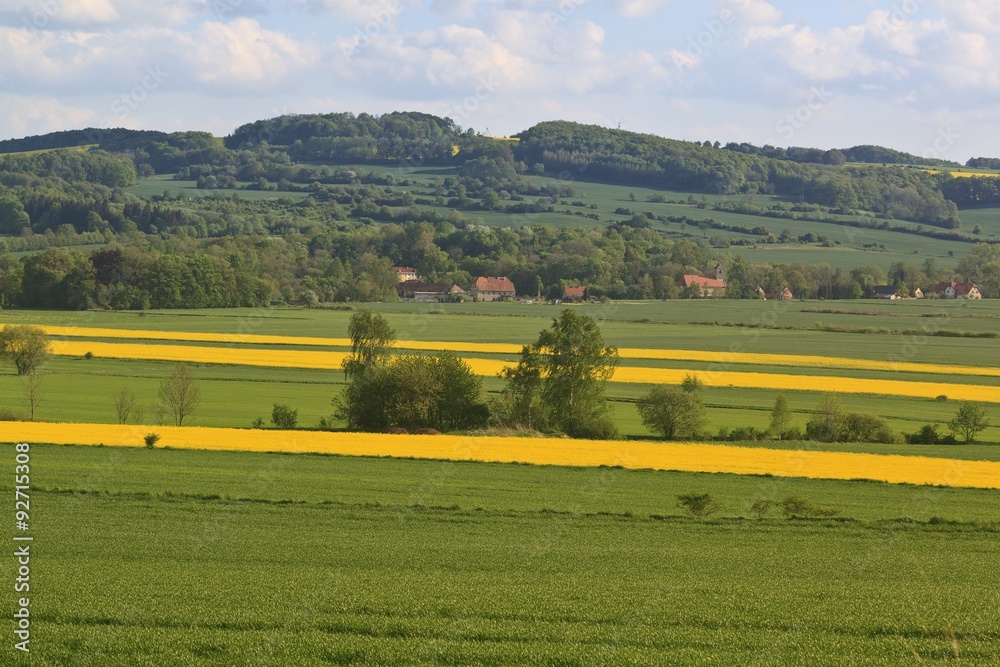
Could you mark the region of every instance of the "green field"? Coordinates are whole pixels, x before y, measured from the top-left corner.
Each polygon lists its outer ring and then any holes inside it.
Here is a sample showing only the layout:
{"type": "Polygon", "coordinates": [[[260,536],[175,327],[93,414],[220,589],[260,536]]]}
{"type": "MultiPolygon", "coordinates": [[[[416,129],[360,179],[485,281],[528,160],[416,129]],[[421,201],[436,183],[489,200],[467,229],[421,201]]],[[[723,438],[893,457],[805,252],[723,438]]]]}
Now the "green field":
{"type": "MultiPolygon", "coordinates": [[[[6,664],[57,665],[398,665],[431,664],[470,665],[825,665],[992,664],[1000,651],[996,520],[1000,498],[995,492],[769,478],[304,456],[35,446],[31,448],[34,521],[31,660],[18,660],[9,642],[1,650],[6,664]],[[747,518],[752,501],[795,495],[841,512],[836,519],[747,518]],[[682,516],[675,496],[690,492],[713,492],[724,508],[718,517],[706,521],[682,516]]],[[[5,558],[0,573],[13,580],[14,559],[5,558]]]]}
{"type": "MultiPolygon", "coordinates": [[[[581,312],[599,318],[606,342],[622,347],[655,348],[835,356],[932,364],[995,365],[1000,358],[1000,339],[916,335],[912,333],[943,331],[991,334],[1000,328],[1000,302],[915,301],[893,302],[772,302],[699,300],[662,302],[633,302],[577,306],[581,312]],[[881,333],[847,333],[817,330],[817,322],[857,330],[871,329],[881,333]],[[735,325],[755,323],[787,328],[750,328],[735,325]]],[[[332,413],[331,400],[340,392],[344,376],[338,371],[253,368],[212,364],[193,366],[204,396],[195,425],[248,427],[257,417],[268,421],[273,403],[286,403],[299,410],[299,424],[310,429],[332,413]]],[[[334,337],[345,338],[351,310],[313,310],[285,307],[255,310],[165,311],[147,313],[8,311],[0,313],[0,322],[131,329],[334,337]]],[[[158,385],[174,368],[170,362],[113,360],[55,357],[43,369],[44,396],[38,412],[41,419],[61,421],[114,422],[113,394],[124,386],[135,392],[144,407],[154,403],[158,385]]],[[[554,306],[505,303],[487,304],[396,304],[373,304],[389,319],[401,340],[530,343],[560,310],[554,306]]],[[[622,365],[673,368],[892,379],[961,384],[1000,385],[999,378],[722,363],[622,360],[622,365]]],[[[956,408],[955,403],[900,397],[843,394],[840,401],[850,410],[881,414],[897,432],[914,432],[927,423],[935,423],[943,433],[956,408]]],[[[704,391],[710,429],[746,427],[766,428],[777,391],[712,386],[704,391]]],[[[627,437],[650,437],[650,432],[642,425],[634,402],[648,390],[648,385],[611,384],[608,389],[620,431],[627,437]]],[[[0,368],[0,406],[21,414],[25,408],[21,382],[7,366],[0,368]]],[[[817,392],[785,391],[794,412],[794,424],[803,428],[819,400],[817,392]]],[[[992,425],[978,437],[981,442],[1000,443],[1000,406],[988,405],[992,425]]],[[[499,379],[486,378],[486,391],[499,392],[503,385],[499,379]]],[[[146,422],[152,424],[153,414],[147,409],[146,422]]],[[[220,358],[224,358],[226,346],[220,345],[220,358]]]]}

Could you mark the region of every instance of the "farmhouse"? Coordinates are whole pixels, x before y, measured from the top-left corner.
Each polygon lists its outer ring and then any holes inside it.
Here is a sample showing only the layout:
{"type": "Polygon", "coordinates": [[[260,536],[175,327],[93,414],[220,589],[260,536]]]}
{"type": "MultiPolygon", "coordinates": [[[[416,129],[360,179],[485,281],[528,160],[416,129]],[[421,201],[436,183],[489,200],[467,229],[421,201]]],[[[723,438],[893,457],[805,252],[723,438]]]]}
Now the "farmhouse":
{"type": "Polygon", "coordinates": [[[585,300],[587,286],[567,286],[563,288],[562,299],[565,302],[580,302],[585,300]]]}
{"type": "Polygon", "coordinates": [[[788,287],[784,287],[780,292],[768,293],[763,293],[763,298],[766,300],[794,300],[794,295],[788,287]]]}
{"type": "Polygon", "coordinates": [[[982,298],[981,290],[977,284],[973,283],[941,282],[934,287],[933,292],[942,298],[957,298],[978,300],[982,298]]]}
{"type": "Polygon", "coordinates": [[[446,302],[454,300],[466,294],[462,288],[454,284],[427,283],[417,280],[408,280],[397,285],[397,291],[401,299],[417,302],[446,302]]]}
{"type": "Polygon", "coordinates": [[[873,286],[873,292],[874,298],[879,299],[893,300],[897,299],[895,286],[889,285],[882,285],[880,286],[873,286]]]}
{"type": "Polygon", "coordinates": [[[420,279],[420,277],[416,269],[412,267],[393,267],[393,270],[397,273],[398,282],[402,283],[408,281],[416,281],[420,279]]]}
{"type": "Polygon", "coordinates": [[[506,277],[478,277],[472,288],[471,293],[473,300],[477,302],[485,302],[500,301],[514,298],[516,295],[516,290],[511,280],[506,277]]]}

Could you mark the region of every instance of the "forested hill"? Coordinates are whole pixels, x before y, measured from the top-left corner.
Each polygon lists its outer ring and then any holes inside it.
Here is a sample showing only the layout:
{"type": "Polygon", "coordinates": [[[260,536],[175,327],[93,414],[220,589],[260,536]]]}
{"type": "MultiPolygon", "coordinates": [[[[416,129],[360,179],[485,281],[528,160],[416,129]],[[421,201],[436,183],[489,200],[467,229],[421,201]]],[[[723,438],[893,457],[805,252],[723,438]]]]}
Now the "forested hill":
{"type": "Polygon", "coordinates": [[[541,123],[518,135],[517,158],[529,165],[541,165],[547,173],[565,173],[575,178],[717,194],[764,193],[792,196],[813,203],[844,210],[863,210],[944,227],[958,227],[957,206],[943,195],[941,185],[949,176],[900,167],[810,164],[717,148],[713,145],[671,140],[655,136],[563,121],[541,123]]]}
{"type": "Polygon", "coordinates": [[[951,229],[959,227],[958,206],[1000,204],[1000,192],[993,178],[954,179],[950,174],[913,168],[902,164],[949,165],[873,145],[834,150],[691,142],[565,121],[542,122],[516,136],[517,142],[496,142],[459,127],[450,119],[417,112],[396,112],[380,115],[344,113],[289,115],[242,125],[223,140],[204,132],[159,132],[93,128],[0,142],[0,178],[12,183],[11,173],[61,178],[69,182],[86,181],[113,187],[130,185],[132,170],[140,178],[158,174],[176,174],[178,179],[205,180],[209,187],[233,188],[240,180],[278,183],[281,190],[295,184],[331,184],[331,171],[321,165],[428,165],[460,167],[460,174],[494,189],[512,191],[511,179],[526,173],[715,195],[774,194],[846,213],[859,211],[951,229]],[[100,152],[99,160],[60,153],[53,157],[42,151],[72,148],[79,154],[100,152]],[[121,160],[121,169],[112,168],[108,159],[121,160]]]}

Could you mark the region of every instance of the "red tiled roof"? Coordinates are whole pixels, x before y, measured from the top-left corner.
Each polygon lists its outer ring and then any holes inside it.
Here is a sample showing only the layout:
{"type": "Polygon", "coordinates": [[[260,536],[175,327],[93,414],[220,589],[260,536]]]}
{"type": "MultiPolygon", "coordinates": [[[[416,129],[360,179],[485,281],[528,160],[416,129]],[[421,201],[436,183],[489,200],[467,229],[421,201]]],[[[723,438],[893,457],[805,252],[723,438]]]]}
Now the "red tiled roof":
{"type": "Polygon", "coordinates": [[[564,287],[564,296],[568,298],[582,298],[585,296],[586,286],[579,286],[575,287],[571,286],[564,287]]]}
{"type": "Polygon", "coordinates": [[[475,283],[475,288],[480,292],[502,292],[517,293],[514,285],[510,279],[506,277],[478,277],[475,283]]]}
{"type": "Polygon", "coordinates": [[[949,286],[952,287],[957,295],[964,295],[970,293],[973,288],[978,288],[978,284],[972,283],[944,282],[940,282],[934,287],[933,291],[938,294],[941,294],[945,292],[949,286]]]}
{"type": "Polygon", "coordinates": [[[720,280],[705,276],[685,274],[683,278],[684,287],[689,287],[693,285],[697,285],[702,288],[725,288],[726,284],[724,280],[720,280]]]}

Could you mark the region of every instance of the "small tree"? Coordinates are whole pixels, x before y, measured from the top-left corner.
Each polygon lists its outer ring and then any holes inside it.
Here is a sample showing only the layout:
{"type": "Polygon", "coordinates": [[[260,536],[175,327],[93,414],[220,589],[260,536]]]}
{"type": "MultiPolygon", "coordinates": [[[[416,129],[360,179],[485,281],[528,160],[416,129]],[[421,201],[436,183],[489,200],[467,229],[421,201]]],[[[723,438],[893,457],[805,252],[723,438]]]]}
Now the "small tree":
{"type": "Polygon", "coordinates": [[[297,424],[298,410],[292,409],[290,406],[281,404],[274,404],[272,412],[271,421],[277,428],[285,430],[290,430],[295,428],[297,424]]]}
{"type": "Polygon", "coordinates": [[[783,394],[779,394],[775,401],[774,407],[771,413],[771,419],[768,431],[769,435],[774,438],[781,439],[782,435],[788,431],[792,413],[787,399],[783,394]]]}
{"type": "Polygon", "coordinates": [[[10,360],[14,364],[18,376],[33,375],[36,369],[46,361],[48,356],[48,337],[41,328],[31,326],[7,325],[0,332],[0,355],[10,360]]]}
{"type": "Polygon", "coordinates": [[[703,426],[704,420],[704,407],[697,394],[683,391],[669,385],[660,385],[652,389],[637,405],[643,424],[653,431],[658,433],[667,439],[696,436],[703,426]]]}
{"type": "Polygon", "coordinates": [[[23,379],[23,387],[29,410],[29,419],[34,422],[38,406],[42,399],[43,395],[41,387],[42,383],[42,376],[31,374],[23,379]]]}
{"type": "Polygon", "coordinates": [[[125,424],[134,410],[136,402],[136,396],[128,389],[124,387],[114,394],[114,402],[117,419],[119,424],[125,424]]]}
{"type": "Polygon", "coordinates": [[[950,430],[957,436],[962,436],[967,444],[974,442],[975,436],[990,425],[990,421],[987,416],[986,411],[981,405],[971,402],[962,402],[955,416],[949,423],[950,430]]]}
{"type": "Polygon", "coordinates": [[[679,506],[685,509],[693,516],[701,518],[707,518],[716,513],[722,508],[710,494],[698,494],[692,493],[677,496],[679,506]]]}
{"type": "Polygon", "coordinates": [[[692,394],[698,394],[703,388],[703,383],[697,376],[690,374],[686,374],[681,383],[681,389],[686,392],[692,394]]]}
{"type": "Polygon", "coordinates": [[[176,426],[183,426],[200,404],[200,387],[185,364],[178,364],[170,376],[161,383],[159,390],[159,404],[165,412],[172,417],[176,426]]]}
{"type": "Polygon", "coordinates": [[[817,413],[807,424],[807,434],[810,439],[822,442],[838,442],[844,418],[844,411],[836,397],[832,394],[824,394],[817,408],[817,413]]]}

